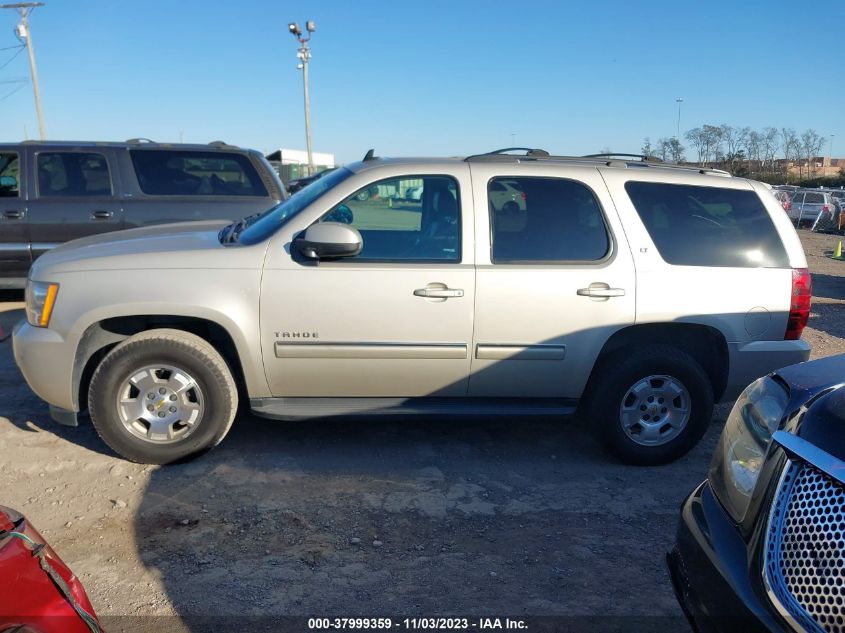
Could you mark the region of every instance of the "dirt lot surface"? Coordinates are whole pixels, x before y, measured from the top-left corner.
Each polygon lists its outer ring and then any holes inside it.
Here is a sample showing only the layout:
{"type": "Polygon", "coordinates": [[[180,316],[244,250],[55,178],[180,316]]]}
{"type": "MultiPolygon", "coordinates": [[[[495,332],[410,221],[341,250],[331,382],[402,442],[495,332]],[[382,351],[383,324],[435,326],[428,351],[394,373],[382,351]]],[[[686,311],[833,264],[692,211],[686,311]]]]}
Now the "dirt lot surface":
{"type": "MultiPolygon", "coordinates": [[[[27,514],[82,579],[96,608],[114,630],[220,630],[190,616],[281,615],[557,615],[680,616],[664,564],[663,554],[671,547],[679,503],[703,477],[729,407],[720,406],[705,440],[683,460],[658,469],[622,466],[607,457],[578,423],[515,419],[485,422],[383,421],[364,423],[279,423],[241,414],[222,446],[191,464],[148,468],[123,461],[108,451],[88,424],[69,429],[50,422],[45,405],[27,388],[13,361],[10,342],[0,343],[0,450],[1,502],[27,514]],[[107,616],[152,616],[175,616],[153,624],[141,617],[109,620],[107,616]]],[[[805,338],[813,344],[815,357],[845,352],[845,264],[825,257],[839,238],[802,232],[817,295],[805,338]]],[[[6,328],[22,316],[20,295],[5,295],[0,321],[6,328]]]]}

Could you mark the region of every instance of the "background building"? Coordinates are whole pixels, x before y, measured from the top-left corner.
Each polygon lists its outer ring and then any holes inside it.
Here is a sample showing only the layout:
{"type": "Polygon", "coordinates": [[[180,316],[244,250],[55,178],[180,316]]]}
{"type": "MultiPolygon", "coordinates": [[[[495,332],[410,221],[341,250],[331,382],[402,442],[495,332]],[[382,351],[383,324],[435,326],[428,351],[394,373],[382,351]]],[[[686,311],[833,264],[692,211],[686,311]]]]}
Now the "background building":
{"type": "MultiPolygon", "coordinates": [[[[308,170],[308,156],[307,151],[281,148],[266,155],[267,159],[277,171],[282,181],[286,184],[293,179],[309,175],[308,170]]],[[[313,152],[314,174],[336,166],[334,153],[313,152]]]]}

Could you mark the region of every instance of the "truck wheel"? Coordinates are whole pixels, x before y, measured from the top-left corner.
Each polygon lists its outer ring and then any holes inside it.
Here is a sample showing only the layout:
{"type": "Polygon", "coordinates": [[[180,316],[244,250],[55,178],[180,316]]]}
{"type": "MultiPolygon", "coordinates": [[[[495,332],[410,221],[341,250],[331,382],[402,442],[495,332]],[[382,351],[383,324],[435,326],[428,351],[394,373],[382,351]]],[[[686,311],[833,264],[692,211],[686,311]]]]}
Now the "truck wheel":
{"type": "Polygon", "coordinates": [[[705,433],[712,416],[714,401],[712,386],[706,373],[692,356],[670,345],[656,344],[621,350],[600,361],[594,381],[589,387],[586,410],[589,422],[607,447],[625,462],[642,465],[658,465],[676,460],[692,449],[705,433]]]}
{"type": "Polygon", "coordinates": [[[93,374],[88,395],[89,409],[93,425],[104,442],[116,452],[131,461],[152,464],[164,464],[192,457],[211,449],[223,439],[231,426],[237,409],[237,389],[228,366],[222,357],[209,343],[197,336],[183,331],[170,329],[154,329],[134,335],[116,346],[101,362],[93,374]]]}

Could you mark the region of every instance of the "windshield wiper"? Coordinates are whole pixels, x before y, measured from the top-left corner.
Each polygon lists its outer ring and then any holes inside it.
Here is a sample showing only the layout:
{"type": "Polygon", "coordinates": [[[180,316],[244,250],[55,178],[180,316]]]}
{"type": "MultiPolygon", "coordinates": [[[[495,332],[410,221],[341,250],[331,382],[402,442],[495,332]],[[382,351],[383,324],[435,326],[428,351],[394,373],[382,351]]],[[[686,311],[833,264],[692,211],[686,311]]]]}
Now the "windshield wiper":
{"type": "Polygon", "coordinates": [[[222,243],[232,243],[237,242],[240,233],[252,224],[261,214],[259,213],[255,213],[229,225],[223,228],[218,235],[219,239],[222,243]]]}

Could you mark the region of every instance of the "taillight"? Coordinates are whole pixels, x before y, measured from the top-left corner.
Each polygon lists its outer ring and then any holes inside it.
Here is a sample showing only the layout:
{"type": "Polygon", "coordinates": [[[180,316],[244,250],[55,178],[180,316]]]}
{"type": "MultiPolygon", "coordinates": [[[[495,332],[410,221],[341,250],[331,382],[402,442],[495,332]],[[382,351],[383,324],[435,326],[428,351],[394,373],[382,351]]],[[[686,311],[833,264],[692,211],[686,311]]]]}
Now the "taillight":
{"type": "Polygon", "coordinates": [[[823,207],[823,212],[827,213],[828,212],[830,211],[830,205],[828,204],[824,204],[823,207]]]}
{"type": "Polygon", "coordinates": [[[523,201],[527,200],[526,199],[526,195],[525,192],[521,192],[521,194],[520,194],[523,201]]]}
{"type": "Polygon", "coordinates": [[[808,320],[810,311],[812,292],[812,281],[808,268],[792,269],[792,279],[791,302],[786,331],[783,340],[799,340],[808,320]]]}
{"type": "Polygon", "coordinates": [[[792,206],[792,202],[788,200],[784,202],[784,209],[787,211],[791,210],[792,206]]]}

